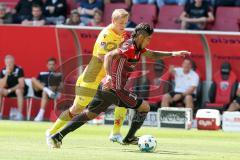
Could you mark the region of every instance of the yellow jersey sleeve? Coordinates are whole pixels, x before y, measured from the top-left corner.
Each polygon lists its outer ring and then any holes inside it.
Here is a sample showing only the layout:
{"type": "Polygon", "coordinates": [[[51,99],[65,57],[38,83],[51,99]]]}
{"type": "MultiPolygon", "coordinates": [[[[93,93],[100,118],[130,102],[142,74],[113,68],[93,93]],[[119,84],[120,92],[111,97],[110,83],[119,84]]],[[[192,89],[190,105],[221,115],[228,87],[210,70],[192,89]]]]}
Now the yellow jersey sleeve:
{"type": "Polygon", "coordinates": [[[97,40],[94,47],[94,55],[96,56],[100,55],[104,55],[109,52],[117,48],[119,44],[121,41],[121,36],[119,37],[115,35],[108,29],[107,29],[103,31],[102,31],[97,39],[97,40]]]}

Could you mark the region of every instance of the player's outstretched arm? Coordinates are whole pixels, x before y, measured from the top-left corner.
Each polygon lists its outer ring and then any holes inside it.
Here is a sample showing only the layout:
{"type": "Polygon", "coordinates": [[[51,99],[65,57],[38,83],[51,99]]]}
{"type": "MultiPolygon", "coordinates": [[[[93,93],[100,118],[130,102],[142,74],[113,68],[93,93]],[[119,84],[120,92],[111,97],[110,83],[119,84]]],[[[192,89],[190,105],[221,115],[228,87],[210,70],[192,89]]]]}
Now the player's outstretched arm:
{"type": "Polygon", "coordinates": [[[190,55],[191,53],[191,52],[183,50],[184,51],[174,51],[170,52],[164,51],[158,51],[150,50],[148,49],[143,55],[149,58],[156,59],[161,59],[174,56],[183,56],[190,55]]]}
{"type": "Polygon", "coordinates": [[[112,75],[110,74],[111,72],[111,67],[112,61],[119,53],[119,49],[114,49],[116,50],[111,51],[104,56],[104,68],[106,72],[106,75],[108,76],[112,75]]]}
{"type": "Polygon", "coordinates": [[[104,58],[104,68],[106,72],[106,78],[104,83],[103,84],[103,89],[106,90],[110,88],[111,84],[111,79],[112,81],[111,74],[111,65],[114,58],[116,58],[116,57],[119,53],[119,49],[115,49],[117,50],[114,50],[106,54],[104,58]]]}

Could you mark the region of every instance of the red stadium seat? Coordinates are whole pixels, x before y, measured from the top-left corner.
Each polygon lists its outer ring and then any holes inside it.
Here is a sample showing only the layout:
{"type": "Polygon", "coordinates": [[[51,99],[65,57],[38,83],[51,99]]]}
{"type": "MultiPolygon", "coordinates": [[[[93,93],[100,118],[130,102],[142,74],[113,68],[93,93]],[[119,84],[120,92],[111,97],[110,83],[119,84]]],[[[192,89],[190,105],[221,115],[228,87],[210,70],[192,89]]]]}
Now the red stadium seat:
{"type": "Polygon", "coordinates": [[[119,8],[126,9],[129,7],[124,3],[107,3],[106,5],[105,3],[104,10],[103,20],[106,25],[111,23],[111,19],[112,13],[115,9],[121,9],[119,8]]]}
{"type": "Polygon", "coordinates": [[[76,9],[78,7],[78,3],[75,2],[75,0],[67,0],[67,6],[68,6],[67,10],[67,14],[70,14],[71,10],[76,9]]]}
{"type": "Polygon", "coordinates": [[[131,20],[136,23],[138,24],[142,22],[144,22],[148,23],[153,26],[154,26],[154,21],[155,23],[157,13],[157,9],[155,5],[147,4],[136,4],[132,6],[131,13],[131,20]]]}
{"type": "Polygon", "coordinates": [[[219,109],[220,111],[224,111],[229,103],[232,101],[235,95],[237,88],[237,78],[235,73],[229,69],[226,74],[226,70],[228,69],[223,69],[223,64],[222,67],[221,71],[216,72],[213,78],[213,82],[210,88],[209,93],[209,98],[210,102],[206,102],[204,106],[203,106],[204,108],[215,109],[219,109]]]}
{"type": "Polygon", "coordinates": [[[183,12],[183,8],[182,6],[172,5],[166,5],[162,7],[161,7],[158,17],[158,21],[156,25],[156,28],[165,29],[180,29],[180,23],[177,23],[178,18],[179,18],[181,13],[183,12]]]}
{"type": "Polygon", "coordinates": [[[240,7],[218,7],[216,13],[215,22],[212,28],[212,30],[227,31],[239,31],[239,25],[238,23],[240,15],[240,7]]]}
{"type": "Polygon", "coordinates": [[[8,0],[0,0],[0,3],[4,3],[7,7],[8,8],[10,9],[14,9],[17,4],[19,0],[10,0],[12,1],[8,0]]]}

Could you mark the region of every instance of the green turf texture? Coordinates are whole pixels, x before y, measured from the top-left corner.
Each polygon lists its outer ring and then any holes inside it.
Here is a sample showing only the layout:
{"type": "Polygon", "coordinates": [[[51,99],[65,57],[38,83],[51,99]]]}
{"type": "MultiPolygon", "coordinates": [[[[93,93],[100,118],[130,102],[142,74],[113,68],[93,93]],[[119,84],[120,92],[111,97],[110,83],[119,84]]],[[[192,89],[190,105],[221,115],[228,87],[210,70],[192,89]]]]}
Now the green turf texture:
{"type": "MultiPolygon", "coordinates": [[[[157,138],[158,144],[156,151],[153,153],[142,153],[139,151],[137,146],[122,146],[116,143],[112,143],[107,140],[112,126],[107,126],[103,125],[101,126],[87,125],[70,134],[64,139],[62,149],[49,149],[45,142],[45,130],[51,126],[51,123],[43,122],[44,123],[24,122],[0,121],[0,160],[226,160],[240,160],[240,133],[235,133],[219,131],[199,131],[195,129],[191,130],[168,129],[164,129],[144,127],[138,133],[138,135],[150,134],[157,138]]],[[[123,134],[126,134],[128,127],[123,127],[123,134]]]]}

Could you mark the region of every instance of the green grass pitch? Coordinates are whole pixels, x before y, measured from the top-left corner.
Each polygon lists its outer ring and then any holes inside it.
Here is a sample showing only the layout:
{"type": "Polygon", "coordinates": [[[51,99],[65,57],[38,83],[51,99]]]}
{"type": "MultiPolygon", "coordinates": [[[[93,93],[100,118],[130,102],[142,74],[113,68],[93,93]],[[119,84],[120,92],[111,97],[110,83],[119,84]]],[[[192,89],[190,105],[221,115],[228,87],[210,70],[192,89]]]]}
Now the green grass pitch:
{"type": "MultiPolygon", "coordinates": [[[[46,146],[45,139],[45,130],[51,126],[51,123],[43,122],[44,123],[24,122],[0,121],[0,160],[226,160],[240,160],[240,133],[232,133],[220,131],[198,131],[194,129],[192,130],[163,129],[143,127],[138,133],[138,135],[151,134],[157,138],[158,144],[156,151],[153,153],[140,153],[137,146],[122,146],[118,144],[109,142],[108,140],[108,136],[112,126],[107,126],[103,125],[101,126],[87,125],[70,134],[64,139],[62,149],[50,149],[46,146]]],[[[123,132],[125,135],[129,127],[123,127],[123,132]]]]}

